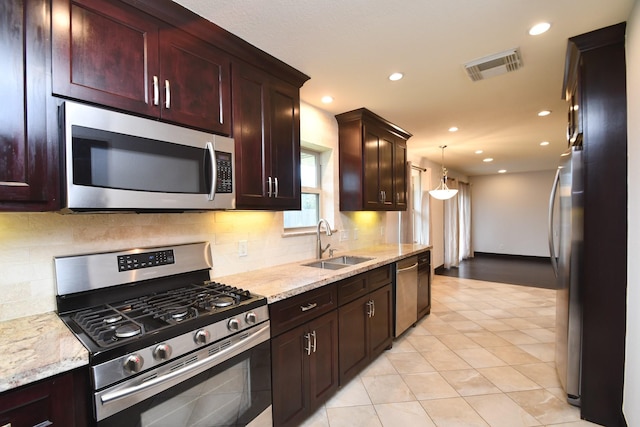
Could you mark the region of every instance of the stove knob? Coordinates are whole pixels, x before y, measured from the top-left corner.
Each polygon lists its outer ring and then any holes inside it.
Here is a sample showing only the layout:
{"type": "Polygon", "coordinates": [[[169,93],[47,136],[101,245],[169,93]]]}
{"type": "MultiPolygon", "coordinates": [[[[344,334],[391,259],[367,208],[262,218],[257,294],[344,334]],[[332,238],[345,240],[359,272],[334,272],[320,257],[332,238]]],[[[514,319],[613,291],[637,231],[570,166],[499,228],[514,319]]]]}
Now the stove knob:
{"type": "Polygon", "coordinates": [[[128,356],[125,360],[124,365],[124,370],[130,373],[136,373],[140,371],[144,363],[144,359],[140,355],[136,354],[133,354],[128,356]]]}
{"type": "Polygon", "coordinates": [[[195,343],[200,345],[208,343],[210,338],[210,334],[207,330],[203,329],[200,329],[195,333],[194,338],[195,343]]]}
{"type": "Polygon", "coordinates": [[[154,359],[158,361],[167,360],[171,357],[172,351],[172,350],[171,346],[165,343],[161,344],[160,344],[154,349],[153,354],[154,359]]]}
{"type": "Polygon", "coordinates": [[[240,328],[240,322],[236,319],[231,319],[230,321],[229,319],[228,326],[227,324],[229,330],[232,331],[238,331],[240,328]]]}
{"type": "Polygon", "coordinates": [[[255,324],[257,321],[257,316],[254,312],[250,312],[246,314],[245,319],[248,324],[255,324]]]}

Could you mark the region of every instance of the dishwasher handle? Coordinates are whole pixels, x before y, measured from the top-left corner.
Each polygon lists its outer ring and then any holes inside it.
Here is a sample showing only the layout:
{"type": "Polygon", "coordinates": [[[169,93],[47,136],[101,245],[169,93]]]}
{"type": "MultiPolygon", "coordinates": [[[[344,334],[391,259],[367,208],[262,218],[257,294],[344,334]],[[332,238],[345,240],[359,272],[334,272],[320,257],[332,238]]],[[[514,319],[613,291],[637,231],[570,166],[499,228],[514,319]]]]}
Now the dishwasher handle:
{"type": "Polygon", "coordinates": [[[418,262],[417,262],[412,265],[408,267],[404,268],[399,268],[397,269],[397,273],[402,273],[407,271],[411,271],[412,270],[417,269],[418,265],[418,262]]]}

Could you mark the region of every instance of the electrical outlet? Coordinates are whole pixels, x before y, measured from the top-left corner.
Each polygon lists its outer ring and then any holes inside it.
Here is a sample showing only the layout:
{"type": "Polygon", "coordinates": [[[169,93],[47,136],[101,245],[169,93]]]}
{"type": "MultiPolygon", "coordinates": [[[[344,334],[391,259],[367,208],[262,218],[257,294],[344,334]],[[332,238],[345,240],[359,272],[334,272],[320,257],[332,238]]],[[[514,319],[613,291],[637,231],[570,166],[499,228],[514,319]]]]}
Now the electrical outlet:
{"type": "Polygon", "coordinates": [[[358,230],[359,229],[355,228],[353,230],[353,240],[358,240],[358,230]]]}
{"type": "Polygon", "coordinates": [[[248,245],[247,240],[240,240],[238,243],[238,255],[239,257],[243,257],[248,255],[248,245]]]}
{"type": "Polygon", "coordinates": [[[345,241],[349,240],[349,231],[347,230],[342,230],[340,233],[340,241],[345,241]]]}

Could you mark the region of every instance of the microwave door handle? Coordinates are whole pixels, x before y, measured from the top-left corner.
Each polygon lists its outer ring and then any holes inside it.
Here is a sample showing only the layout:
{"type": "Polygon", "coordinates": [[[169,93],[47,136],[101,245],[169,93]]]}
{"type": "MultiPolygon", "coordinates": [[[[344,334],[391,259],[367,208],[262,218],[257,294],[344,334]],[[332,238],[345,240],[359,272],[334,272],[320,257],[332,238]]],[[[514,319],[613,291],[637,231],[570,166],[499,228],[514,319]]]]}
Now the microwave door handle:
{"type": "Polygon", "coordinates": [[[211,176],[209,177],[210,181],[210,191],[208,194],[208,200],[212,201],[215,197],[216,191],[216,185],[217,177],[218,173],[217,168],[216,156],[213,144],[212,142],[206,142],[206,150],[208,153],[209,159],[211,163],[211,176]]]}

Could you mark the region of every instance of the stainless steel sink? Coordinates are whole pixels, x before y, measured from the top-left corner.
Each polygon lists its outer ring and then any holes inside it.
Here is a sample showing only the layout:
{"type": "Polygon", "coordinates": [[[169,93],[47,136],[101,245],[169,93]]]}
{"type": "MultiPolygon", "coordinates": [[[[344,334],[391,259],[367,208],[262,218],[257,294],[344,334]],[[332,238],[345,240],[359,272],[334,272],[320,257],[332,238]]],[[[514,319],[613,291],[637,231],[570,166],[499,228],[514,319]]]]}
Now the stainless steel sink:
{"type": "Polygon", "coordinates": [[[347,267],[349,265],[342,263],[335,263],[327,261],[317,261],[312,263],[302,264],[305,266],[327,269],[335,270],[347,267]]]}
{"type": "Polygon", "coordinates": [[[336,258],[328,259],[327,262],[332,262],[344,264],[349,265],[354,265],[374,259],[373,258],[353,256],[341,256],[336,258]]]}
{"type": "Polygon", "coordinates": [[[371,260],[374,258],[352,256],[342,256],[323,260],[321,260],[309,263],[303,264],[305,266],[327,269],[335,270],[347,267],[347,266],[354,265],[371,260]]]}

